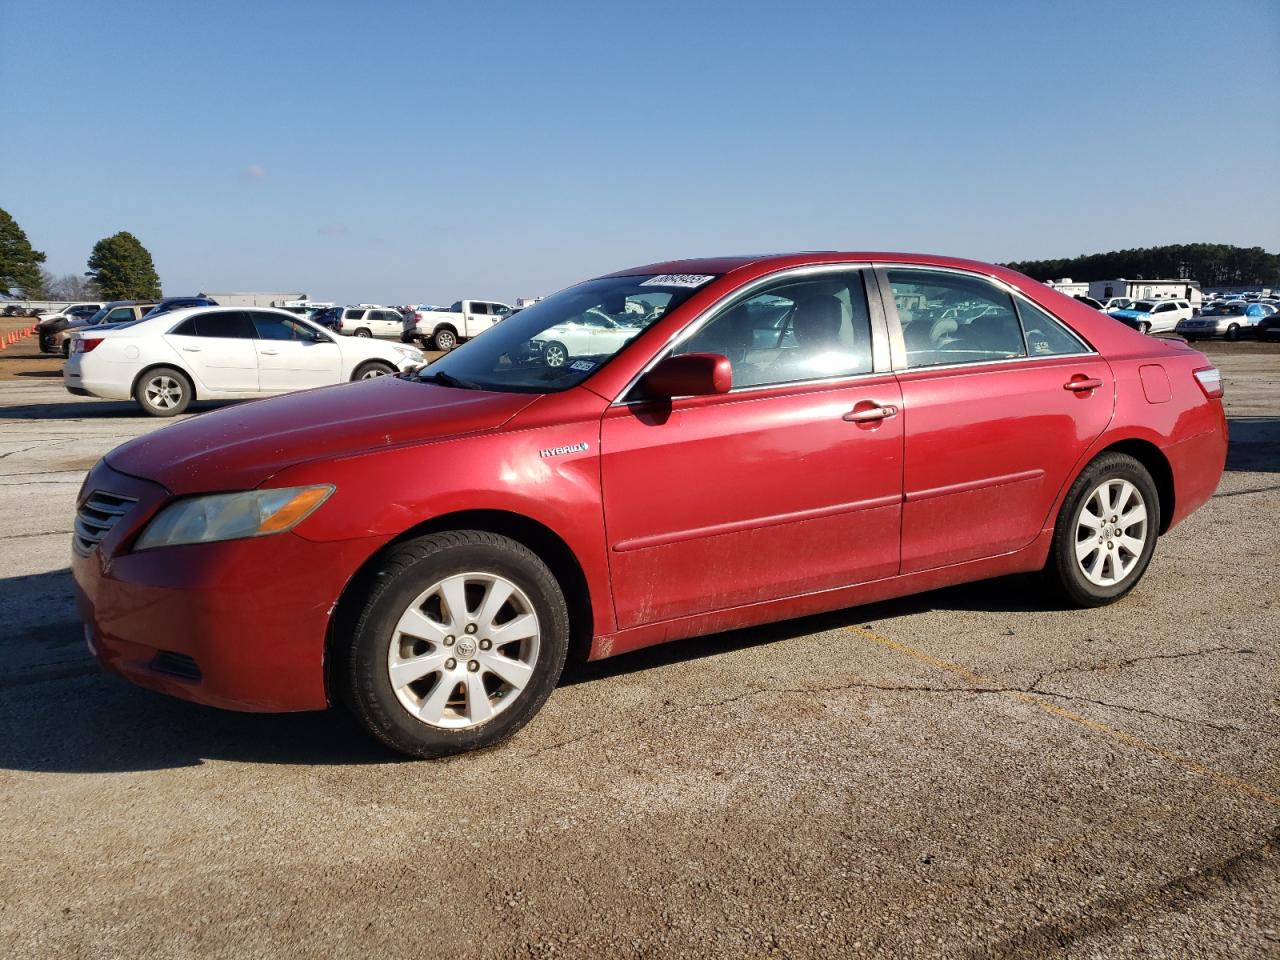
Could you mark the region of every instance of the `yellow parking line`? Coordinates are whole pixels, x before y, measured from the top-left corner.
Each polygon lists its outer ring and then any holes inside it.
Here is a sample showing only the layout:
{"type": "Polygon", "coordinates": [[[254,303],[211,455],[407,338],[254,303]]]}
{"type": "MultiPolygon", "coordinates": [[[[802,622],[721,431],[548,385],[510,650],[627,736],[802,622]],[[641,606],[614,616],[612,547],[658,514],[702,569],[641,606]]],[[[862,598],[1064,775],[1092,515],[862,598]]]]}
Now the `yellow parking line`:
{"type": "MultiPolygon", "coordinates": [[[[1017,691],[1007,691],[1019,700],[1050,715],[1071,721],[1119,742],[1155,755],[1209,779],[1220,785],[1280,808],[1280,797],[1254,784],[1206,766],[1189,758],[1162,748],[1112,727],[1056,705],[1033,694],[1017,691]]],[[[853,634],[963,679],[974,687],[999,687],[997,683],[961,666],[939,658],[906,644],[879,635],[864,627],[847,629],[853,634]]]]}

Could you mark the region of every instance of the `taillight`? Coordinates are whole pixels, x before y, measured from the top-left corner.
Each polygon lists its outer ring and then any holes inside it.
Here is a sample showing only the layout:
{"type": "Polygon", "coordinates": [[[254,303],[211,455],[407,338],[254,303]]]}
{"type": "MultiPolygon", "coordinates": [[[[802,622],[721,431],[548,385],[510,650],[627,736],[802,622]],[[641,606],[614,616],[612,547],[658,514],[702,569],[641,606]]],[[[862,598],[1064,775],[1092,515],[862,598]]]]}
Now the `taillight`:
{"type": "Polygon", "coordinates": [[[1224,390],[1220,371],[1215,367],[1207,367],[1194,370],[1194,376],[1202,390],[1208,398],[1221,398],[1224,394],[1224,390]]]}
{"type": "Polygon", "coordinates": [[[87,353],[92,351],[102,342],[104,338],[100,337],[94,338],[80,338],[74,341],[74,352],[81,353],[87,353]]]}

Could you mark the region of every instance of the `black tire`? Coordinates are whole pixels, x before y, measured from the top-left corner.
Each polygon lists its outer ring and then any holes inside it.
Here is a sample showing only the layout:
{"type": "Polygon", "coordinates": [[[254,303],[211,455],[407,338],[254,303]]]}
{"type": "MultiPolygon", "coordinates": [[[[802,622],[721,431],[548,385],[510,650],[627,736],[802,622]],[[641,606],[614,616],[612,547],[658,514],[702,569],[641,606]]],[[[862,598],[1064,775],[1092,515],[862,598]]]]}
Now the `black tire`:
{"type": "Polygon", "coordinates": [[[1159,496],[1151,475],[1141,463],[1128,455],[1117,453],[1104,453],[1089,464],[1071,486],[1058,517],[1048,560],[1042,573],[1048,586],[1061,600],[1072,606],[1085,608],[1107,605],[1123,597],[1140,581],[1151,560],[1161,525],[1159,496]],[[1136,562],[1123,578],[1108,586],[1097,585],[1086,577],[1076,556],[1078,520],[1087,500],[1098,487],[1107,480],[1127,480],[1137,488],[1147,512],[1145,541],[1136,562]]]}
{"type": "Polygon", "coordinates": [[[1233,323],[1228,326],[1228,327],[1224,335],[1226,340],[1234,342],[1240,340],[1240,325],[1233,323]]]}
{"type": "MultiPolygon", "coordinates": [[[[349,634],[335,637],[334,690],[353,716],[369,733],[395,751],[414,757],[437,757],[490,746],[512,736],[536,714],[557,684],[566,660],[569,638],[569,616],[562,590],[547,566],[530,549],[504,536],[484,531],[462,530],[434,534],[407,541],[389,550],[378,562],[370,577],[362,581],[368,594],[353,615],[349,634]],[[454,729],[428,724],[410,713],[397,696],[389,675],[391,641],[400,618],[420,593],[446,577],[466,572],[491,573],[505,578],[523,590],[539,620],[539,650],[529,681],[512,702],[479,725],[454,729]]],[[[443,673],[433,684],[446,682],[443,673]]]]}
{"type": "Polygon", "coordinates": [[[556,368],[564,366],[569,360],[569,354],[566,346],[558,341],[548,341],[543,348],[543,361],[546,366],[556,368]]]}
{"type": "Polygon", "coordinates": [[[366,328],[358,328],[353,335],[357,337],[368,338],[372,337],[372,334],[370,330],[366,328]]]}
{"type": "Polygon", "coordinates": [[[1151,326],[1150,322],[1140,322],[1138,326],[1139,332],[1145,335],[1149,334],[1151,326]]]}
{"type": "Polygon", "coordinates": [[[458,346],[458,338],[456,332],[450,328],[445,327],[435,330],[432,337],[432,344],[435,350],[446,352],[450,351],[458,346]]]}
{"type": "Polygon", "coordinates": [[[389,362],[374,360],[360,364],[353,372],[352,381],[371,379],[395,373],[397,368],[389,362]]]}
{"type": "Polygon", "coordinates": [[[63,359],[69,359],[71,344],[70,340],[64,340],[60,347],[60,353],[63,359]]]}
{"type": "Polygon", "coordinates": [[[133,394],[135,400],[148,415],[156,417],[169,417],[183,413],[194,398],[194,387],[185,373],[174,368],[157,367],[146,371],[135,383],[133,394]],[[154,387],[157,391],[169,385],[163,383],[164,377],[176,385],[177,395],[167,406],[160,404],[158,395],[153,399],[150,391],[154,387]]]}

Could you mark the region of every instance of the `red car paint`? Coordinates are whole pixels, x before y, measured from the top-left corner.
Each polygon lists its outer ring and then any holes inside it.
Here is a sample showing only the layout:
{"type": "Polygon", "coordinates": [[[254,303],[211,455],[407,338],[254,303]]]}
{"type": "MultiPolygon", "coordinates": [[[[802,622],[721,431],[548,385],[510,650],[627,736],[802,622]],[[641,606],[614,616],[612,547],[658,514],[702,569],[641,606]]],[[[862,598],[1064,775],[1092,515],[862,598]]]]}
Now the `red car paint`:
{"type": "MultiPolygon", "coordinates": [[[[1192,375],[1208,361],[1183,344],[1146,337],[1085,305],[1004,268],[951,258],[879,253],[813,254],[671,262],[614,274],[718,274],[575,388],[545,395],[463,391],[390,377],[241,404],[176,424],[113,450],[87,477],[81,497],[105,489],[139,502],[95,550],[72,558],[80,612],[102,665],[144,686],[208,704],[246,710],[307,710],[327,706],[325,667],[334,609],[357,573],[389,543],[429,524],[528,531],[557,544],[582,576],[573,612],[594,659],[677,638],[782,619],[1043,566],[1059,507],[1073,479],[1097,453],[1117,445],[1148,460],[1164,489],[1166,530],[1205,502],[1218,484],[1226,456],[1226,427],[1221,400],[1207,397],[1192,375]],[[685,326],[738,287],[789,268],[832,263],[928,266],[970,272],[1014,287],[1081,335],[1097,355],[1037,357],[963,367],[907,369],[878,341],[879,375],[674,400],[666,405],[616,403],[633,380],[685,326]],[[175,495],[311,484],[334,484],[331,499],[286,535],[131,552],[130,545],[153,515],[175,495]],[[197,682],[155,668],[161,649],[193,657],[203,675],[197,682]],[[845,417],[889,405],[902,415],[876,421],[845,417]]],[[[885,328],[892,342],[897,315],[888,306],[885,328]]]]}

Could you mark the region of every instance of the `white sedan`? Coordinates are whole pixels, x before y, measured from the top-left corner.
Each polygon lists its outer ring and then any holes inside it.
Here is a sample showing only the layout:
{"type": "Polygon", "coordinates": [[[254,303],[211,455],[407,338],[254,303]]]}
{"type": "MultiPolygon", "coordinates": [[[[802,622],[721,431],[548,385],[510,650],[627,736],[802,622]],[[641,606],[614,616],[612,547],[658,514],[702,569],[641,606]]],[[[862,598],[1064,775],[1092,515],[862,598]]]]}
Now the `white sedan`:
{"type": "Polygon", "coordinates": [[[531,340],[541,352],[545,363],[550,367],[561,367],[575,357],[599,356],[611,356],[642,331],[640,328],[620,324],[600,311],[590,310],[572,320],[548,328],[531,340]]]}
{"type": "Polygon", "coordinates": [[[147,414],[165,418],[182,412],[193,399],[228,399],[258,397],[389,374],[423,363],[424,357],[415,347],[332,334],[302,318],[282,310],[204,307],[182,309],[105,329],[93,328],[74,334],[63,383],[72,394],[122,400],[133,398],[147,414]]]}

